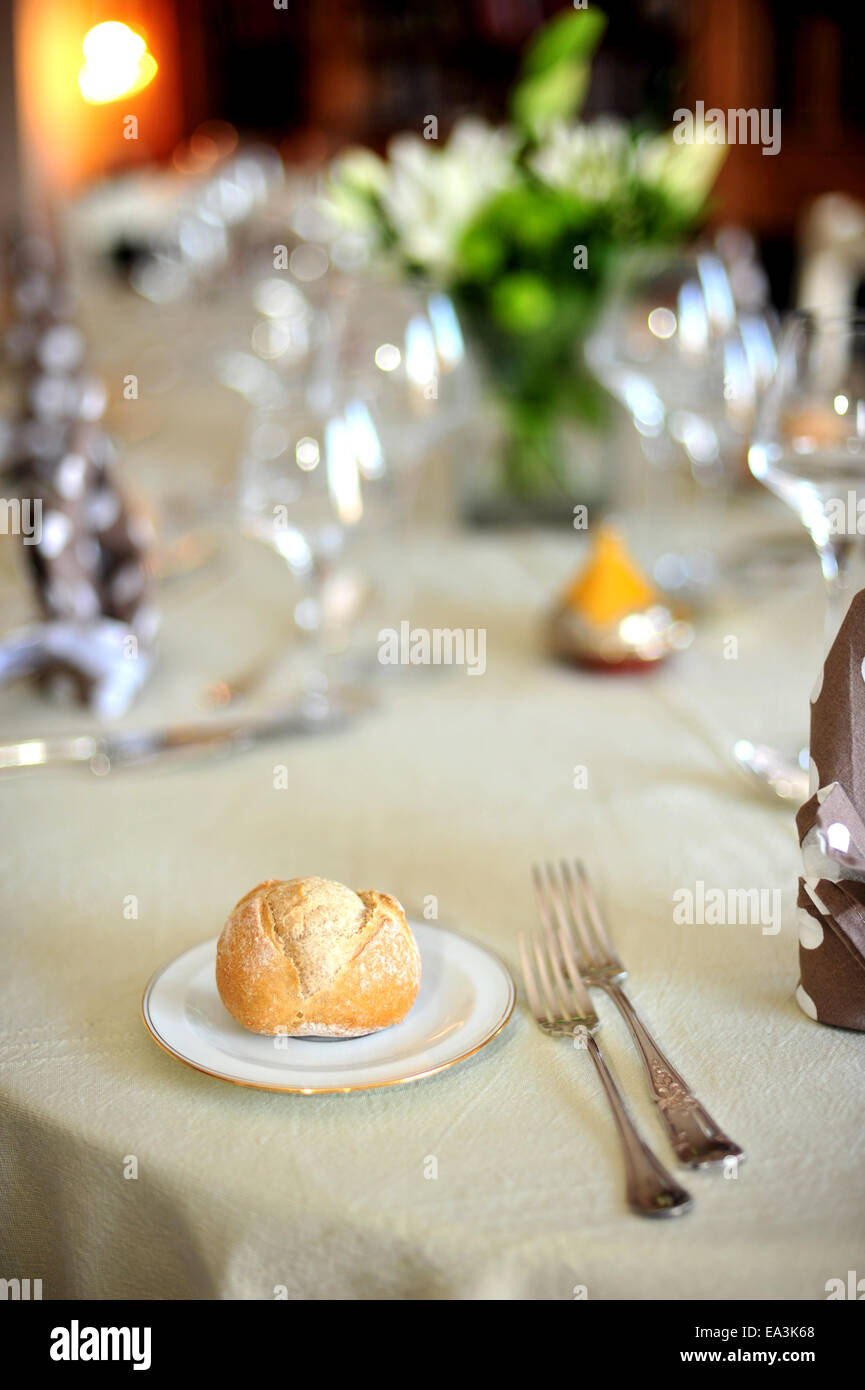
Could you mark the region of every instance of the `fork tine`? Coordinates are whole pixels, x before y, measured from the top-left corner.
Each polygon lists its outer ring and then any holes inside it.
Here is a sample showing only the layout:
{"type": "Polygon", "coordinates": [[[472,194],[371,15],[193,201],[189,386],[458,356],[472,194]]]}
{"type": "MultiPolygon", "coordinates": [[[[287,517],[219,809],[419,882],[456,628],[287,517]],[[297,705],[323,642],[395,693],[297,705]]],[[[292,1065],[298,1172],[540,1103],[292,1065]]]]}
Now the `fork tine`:
{"type": "Polygon", "coordinates": [[[566,952],[564,958],[569,968],[569,977],[573,992],[576,996],[580,1011],[587,1016],[593,1012],[586,988],[582,978],[582,974],[575,958],[561,895],[553,866],[547,863],[547,871],[551,898],[553,902],[559,926],[558,947],[554,938],[552,944],[552,953],[556,958],[557,966],[561,972],[558,962],[559,950],[566,952]],[[575,968],[571,971],[571,964],[575,968]]]}
{"type": "Polygon", "coordinates": [[[566,995],[552,981],[548,969],[551,959],[549,953],[544,951],[544,941],[540,933],[532,933],[532,943],[540,977],[542,990],[545,994],[554,1019],[567,1020],[573,1012],[566,995]]]}
{"type": "MultiPolygon", "coordinates": [[[[561,876],[565,886],[570,915],[579,937],[583,950],[587,967],[604,963],[599,954],[598,946],[604,944],[593,939],[579,901],[579,897],[567,863],[561,860],[561,876]]],[[[569,934],[573,942],[573,933],[569,934]]]]}
{"type": "Polygon", "coordinates": [[[536,969],[536,980],[548,1020],[552,1023],[557,1016],[557,1011],[549,981],[546,975],[546,967],[540,947],[540,940],[537,933],[533,932],[529,934],[529,943],[532,951],[536,969]]]}
{"type": "Polygon", "coordinates": [[[587,873],[583,862],[577,858],[575,865],[590,918],[608,959],[614,963],[618,964],[618,957],[605,927],[597,901],[588,879],[587,873]]]}
{"type": "Polygon", "coordinates": [[[560,931],[560,939],[564,961],[569,977],[573,980],[582,980],[580,968],[573,947],[573,941],[570,933],[560,931]]]}
{"type": "Polygon", "coordinates": [[[546,1017],[548,1022],[553,1022],[549,1011],[542,1002],[538,990],[526,942],[526,933],[520,931],[519,938],[519,946],[526,993],[530,1007],[536,1018],[546,1017]]]}
{"type": "MultiPolygon", "coordinates": [[[[541,991],[545,996],[548,1006],[555,1013],[557,1007],[560,1011],[560,1017],[564,1019],[573,1011],[570,1006],[567,988],[557,961],[555,949],[549,951],[546,959],[542,947],[542,939],[539,933],[533,933],[531,938],[541,984],[541,991]],[[556,979],[555,988],[552,983],[548,971],[548,964],[552,967],[556,979]]],[[[547,905],[543,889],[543,880],[537,865],[533,865],[532,874],[538,910],[544,934],[548,942],[555,942],[547,905]]]]}
{"type": "Polygon", "coordinates": [[[580,969],[575,960],[573,963],[575,973],[571,974],[570,979],[575,991],[581,999],[585,1001],[584,1014],[587,1020],[591,1019],[596,1021],[597,1017],[591,1005],[587,987],[584,980],[580,969]]]}
{"type": "MultiPolygon", "coordinates": [[[[561,964],[561,953],[559,944],[543,893],[543,878],[538,866],[533,866],[533,874],[543,930],[547,941],[548,956],[558,993],[559,998],[571,1009],[573,1001],[561,964]]],[[[558,910],[553,893],[547,889],[547,900],[552,901],[557,918],[559,915],[558,910]]]]}

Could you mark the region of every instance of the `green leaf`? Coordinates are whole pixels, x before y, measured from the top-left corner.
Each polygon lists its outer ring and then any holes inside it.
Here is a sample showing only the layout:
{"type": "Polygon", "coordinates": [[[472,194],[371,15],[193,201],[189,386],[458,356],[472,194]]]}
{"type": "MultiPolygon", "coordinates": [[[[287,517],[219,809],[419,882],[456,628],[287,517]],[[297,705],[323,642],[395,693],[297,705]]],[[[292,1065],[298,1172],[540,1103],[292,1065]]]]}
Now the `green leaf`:
{"type": "Polygon", "coordinates": [[[490,279],[499,272],[505,255],[505,249],[502,239],[493,232],[481,226],[469,227],[462,240],[460,248],[459,265],[461,274],[482,282],[490,279]]]}
{"type": "Polygon", "coordinates": [[[503,277],[494,288],[492,298],[493,313],[500,325],[509,331],[520,334],[532,334],[545,327],[552,320],[556,306],[554,293],[544,279],[529,272],[516,272],[503,277]]]}
{"type": "Polygon", "coordinates": [[[513,118],[518,125],[536,140],[556,122],[570,120],[580,108],[587,93],[591,74],[589,66],[579,61],[558,64],[534,75],[528,76],[518,83],[513,92],[511,104],[513,118]]]}
{"type": "Polygon", "coordinates": [[[525,75],[540,73],[561,63],[577,61],[585,64],[593,55],[599,44],[607,26],[606,16],[601,10],[593,8],[579,11],[563,12],[541,28],[528,46],[523,59],[522,70],[525,75]]]}

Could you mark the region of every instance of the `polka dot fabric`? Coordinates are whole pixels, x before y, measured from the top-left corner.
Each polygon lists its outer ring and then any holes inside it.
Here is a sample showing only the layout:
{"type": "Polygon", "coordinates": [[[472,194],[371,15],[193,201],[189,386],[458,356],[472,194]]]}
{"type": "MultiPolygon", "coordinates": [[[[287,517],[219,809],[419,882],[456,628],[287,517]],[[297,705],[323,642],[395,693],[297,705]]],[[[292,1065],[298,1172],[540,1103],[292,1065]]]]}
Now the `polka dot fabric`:
{"type": "Polygon", "coordinates": [[[817,1021],[865,1031],[865,589],[855,596],[814,688],[811,707],[811,795],[797,813],[797,826],[804,862],[798,897],[800,980],[796,996],[802,1010],[817,1021]]]}

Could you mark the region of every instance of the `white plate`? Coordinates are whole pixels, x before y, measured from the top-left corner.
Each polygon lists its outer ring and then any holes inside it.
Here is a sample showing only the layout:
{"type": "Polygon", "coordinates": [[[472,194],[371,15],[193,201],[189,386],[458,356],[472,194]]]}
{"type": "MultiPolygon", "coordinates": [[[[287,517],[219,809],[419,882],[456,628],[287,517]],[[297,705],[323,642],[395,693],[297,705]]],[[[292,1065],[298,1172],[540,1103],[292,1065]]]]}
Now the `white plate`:
{"type": "Polygon", "coordinates": [[[324,1040],[261,1036],[243,1029],[224,1008],[215,985],[216,938],[190,949],[154,973],[142,997],[142,1019],[155,1041],[167,1052],[197,1070],[244,1086],[307,1094],[368,1089],[414,1080],[436,1073],[474,1054],[502,1030],[514,1009],[515,991],[511,976],[501,961],[483,946],[446,928],[411,922],[422,957],[422,977],[418,997],[403,1023],[361,1038],[324,1040]]]}

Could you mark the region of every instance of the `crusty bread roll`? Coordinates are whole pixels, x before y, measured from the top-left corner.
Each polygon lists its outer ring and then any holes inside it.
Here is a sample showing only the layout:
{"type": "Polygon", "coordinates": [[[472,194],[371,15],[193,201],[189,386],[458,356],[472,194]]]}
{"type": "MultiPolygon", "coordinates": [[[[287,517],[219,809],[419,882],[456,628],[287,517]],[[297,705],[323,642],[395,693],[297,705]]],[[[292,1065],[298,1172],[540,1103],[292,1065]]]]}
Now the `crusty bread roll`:
{"type": "Polygon", "coordinates": [[[216,984],[224,1006],[242,1026],[257,1033],[315,1037],[356,1037],[400,1023],[414,1003],[420,983],[420,954],[400,903],[376,890],[357,893],[334,881],[313,877],[284,881],[271,879],[257,886],[236,905],[223,928],[217,947],[216,984]]]}

